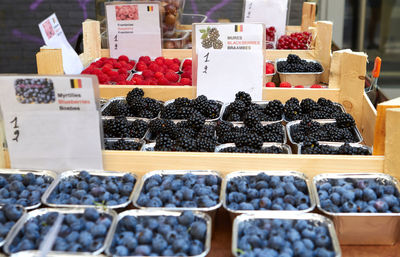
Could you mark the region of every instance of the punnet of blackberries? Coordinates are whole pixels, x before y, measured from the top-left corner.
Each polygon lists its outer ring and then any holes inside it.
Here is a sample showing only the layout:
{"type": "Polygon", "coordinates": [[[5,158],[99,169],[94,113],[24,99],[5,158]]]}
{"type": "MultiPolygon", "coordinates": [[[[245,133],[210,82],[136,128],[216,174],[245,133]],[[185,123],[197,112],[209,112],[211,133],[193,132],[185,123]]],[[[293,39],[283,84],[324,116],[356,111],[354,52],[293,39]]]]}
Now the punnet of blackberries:
{"type": "MultiPolygon", "coordinates": [[[[82,213],[72,213],[64,214],[64,216],[60,230],[56,238],[52,250],[60,252],[87,253],[93,253],[100,250],[104,246],[106,237],[112,223],[112,216],[93,208],[88,208],[82,213]]],[[[50,210],[44,214],[31,217],[25,222],[12,242],[9,249],[11,253],[15,253],[23,251],[38,250],[46,236],[58,218],[59,212],[50,210]]]]}
{"type": "Polygon", "coordinates": [[[277,62],[277,71],[280,73],[318,73],[323,72],[323,68],[321,64],[315,61],[309,61],[301,59],[300,57],[294,54],[289,54],[286,60],[277,62]]]}
{"type": "Polygon", "coordinates": [[[0,242],[4,242],[5,239],[8,234],[14,226],[18,220],[22,217],[23,213],[23,207],[19,205],[7,204],[0,207],[0,242]]]}
{"type": "Polygon", "coordinates": [[[245,146],[240,147],[234,146],[227,146],[229,147],[224,147],[219,150],[219,152],[226,153],[242,153],[271,154],[281,154],[288,153],[284,151],[283,147],[277,146],[264,146],[260,148],[256,148],[245,146]]]}
{"type": "Polygon", "coordinates": [[[160,111],[162,106],[161,102],[151,98],[144,97],[144,91],[139,88],[135,88],[129,92],[124,100],[112,100],[104,110],[103,109],[102,116],[119,116],[132,117],[145,118],[152,119],[157,117],[160,111]]]}
{"type": "Polygon", "coordinates": [[[303,154],[312,154],[335,155],[371,155],[371,154],[370,150],[366,147],[361,145],[357,146],[353,146],[348,143],[343,143],[342,145],[338,146],[320,143],[321,142],[311,140],[307,140],[302,143],[301,152],[303,154]]]}
{"type": "Polygon", "coordinates": [[[159,119],[151,121],[149,126],[150,140],[155,138],[155,151],[168,151],[191,152],[214,152],[217,142],[215,129],[215,125],[211,123],[206,123],[205,117],[200,114],[192,114],[187,120],[175,123],[171,120],[159,119]]]}
{"type": "Polygon", "coordinates": [[[55,94],[54,85],[52,80],[43,78],[41,79],[17,79],[14,84],[15,92],[16,97],[19,102],[23,104],[29,104],[33,103],[38,104],[47,104],[55,102],[55,94]]]}
{"type": "Polygon", "coordinates": [[[164,215],[154,216],[147,216],[141,213],[129,215],[129,213],[119,221],[110,247],[110,253],[114,256],[201,256],[206,249],[206,243],[208,230],[207,221],[190,211],[186,211],[177,216],[168,216],[164,215]]]}
{"type": "Polygon", "coordinates": [[[226,108],[223,114],[223,120],[236,122],[240,121],[244,121],[248,120],[248,122],[269,121],[278,121],[282,120],[283,116],[284,106],[279,100],[275,100],[264,103],[263,104],[253,103],[250,94],[242,91],[235,94],[235,101],[229,104],[226,108]]]}
{"type": "Polygon", "coordinates": [[[251,120],[247,119],[243,125],[239,125],[226,121],[219,121],[216,127],[216,131],[218,138],[218,142],[222,144],[229,143],[238,143],[239,145],[256,146],[260,146],[260,142],[262,143],[269,142],[284,143],[285,135],[284,128],[281,123],[263,124],[259,121],[251,120]]]}
{"type": "Polygon", "coordinates": [[[148,128],[148,122],[140,119],[130,120],[123,116],[119,116],[109,119],[104,119],[103,124],[104,138],[138,138],[140,139],[144,137],[148,128]]]}
{"type": "Polygon", "coordinates": [[[263,256],[267,257],[278,256],[282,257],[291,256],[302,257],[307,256],[330,257],[338,256],[335,252],[329,230],[327,225],[320,221],[315,220],[297,219],[252,219],[243,221],[238,224],[237,245],[237,254],[241,257],[254,257],[263,256]]]}
{"type": "Polygon", "coordinates": [[[335,103],[330,100],[323,98],[319,98],[317,102],[309,98],[304,99],[300,102],[297,98],[293,97],[286,102],[284,106],[284,110],[285,120],[289,121],[300,120],[307,117],[313,119],[333,119],[339,114],[343,112],[339,104],[335,103]]]}
{"type": "Polygon", "coordinates": [[[185,120],[194,114],[200,114],[208,120],[213,120],[219,118],[222,105],[221,103],[214,100],[209,100],[206,96],[202,95],[192,100],[185,97],[181,97],[176,99],[172,102],[163,107],[161,111],[161,118],[166,119],[181,120],[185,120]]]}
{"type": "Polygon", "coordinates": [[[26,207],[31,207],[37,205],[41,203],[41,198],[44,193],[53,181],[53,177],[46,175],[42,175],[31,173],[24,174],[1,174],[0,179],[0,204],[17,204],[26,207]]]}
{"type": "Polygon", "coordinates": [[[350,114],[342,113],[336,117],[336,121],[325,123],[321,123],[317,121],[313,120],[309,118],[303,118],[299,123],[290,126],[289,132],[293,141],[298,144],[307,141],[307,140],[312,141],[340,142],[354,143],[359,141],[359,138],[356,133],[356,127],[355,122],[350,114]]]}
{"type": "Polygon", "coordinates": [[[143,146],[143,142],[131,140],[121,139],[115,140],[105,139],[104,142],[105,146],[105,150],[110,150],[129,151],[137,151],[141,150],[142,146],[143,146]]]}
{"type": "Polygon", "coordinates": [[[372,179],[374,178],[363,178],[349,177],[347,178],[335,178],[323,179],[316,182],[320,206],[324,211],[335,213],[400,213],[400,194],[394,183],[386,179],[380,178],[372,179]]]}
{"type": "Polygon", "coordinates": [[[52,204],[73,205],[113,206],[120,205],[129,203],[129,199],[136,183],[135,177],[131,174],[127,173],[122,176],[100,175],[93,175],[86,171],[82,171],[78,174],[73,176],[68,176],[62,179],[50,193],[48,197],[47,202],[52,204]]]}
{"type": "Polygon", "coordinates": [[[260,173],[254,176],[239,176],[231,178],[227,181],[225,195],[225,203],[227,208],[232,211],[251,210],[265,210],[292,211],[305,210],[311,208],[312,204],[310,198],[306,181],[300,177],[292,176],[271,176],[265,173],[260,173]]]}
{"type": "Polygon", "coordinates": [[[162,175],[156,174],[146,179],[137,201],[136,204],[141,207],[172,208],[208,208],[217,206],[220,202],[220,196],[221,178],[215,174],[199,175],[188,172],[183,175],[162,175]]]}

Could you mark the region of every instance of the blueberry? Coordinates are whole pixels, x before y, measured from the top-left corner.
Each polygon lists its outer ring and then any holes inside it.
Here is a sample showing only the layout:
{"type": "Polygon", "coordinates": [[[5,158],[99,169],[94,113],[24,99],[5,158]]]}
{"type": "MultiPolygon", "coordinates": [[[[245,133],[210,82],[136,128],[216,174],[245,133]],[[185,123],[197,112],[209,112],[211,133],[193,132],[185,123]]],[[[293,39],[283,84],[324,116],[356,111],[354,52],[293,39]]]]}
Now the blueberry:
{"type": "Polygon", "coordinates": [[[68,243],[72,243],[76,242],[79,238],[80,234],[76,231],[72,231],[69,235],[65,236],[67,237],[65,238],[68,243]]]}
{"type": "Polygon", "coordinates": [[[86,231],[84,231],[80,233],[79,239],[79,243],[84,246],[88,246],[92,244],[93,240],[93,239],[92,235],[88,232],[86,231]]]}
{"type": "Polygon", "coordinates": [[[163,203],[162,202],[158,197],[155,197],[153,198],[148,202],[146,206],[149,207],[162,207],[163,203]]]}
{"type": "Polygon", "coordinates": [[[246,201],[246,195],[242,193],[236,192],[231,192],[230,194],[229,192],[228,198],[228,202],[232,202],[239,203],[246,201]]]}
{"type": "Polygon", "coordinates": [[[398,198],[397,198],[393,195],[385,195],[382,197],[382,201],[386,202],[390,208],[391,207],[392,207],[399,204],[399,202],[398,198]]]}
{"type": "Polygon", "coordinates": [[[318,257],[331,257],[335,256],[335,253],[332,251],[330,251],[324,248],[317,248],[315,251],[315,256],[318,257]]]}
{"type": "Polygon", "coordinates": [[[203,252],[204,247],[200,240],[194,240],[192,244],[190,245],[189,252],[190,256],[194,256],[199,255],[203,252]]]}
{"type": "Polygon", "coordinates": [[[340,205],[341,201],[341,197],[339,193],[335,192],[334,194],[333,192],[330,196],[330,200],[331,200],[333,204],[338,205],[340,205]]]}
{"type": "Polygon", "coordinates": [[[283,238],[280,236],[274,236],[268,241],[268,245],[274,249],[277,250],[281,249],[284,245],[284,238],[283,238]]]}
{"type": "Polygon", "coordinates": [[[128,173],[129,174],[125,174],[122,179],[123,179],[123,182],[128,183],[134,183],[135,181],[135,179],[133,175],[128,173]]]}
{"type": "Polygon", "coordinates": [[[260,208],[269,209],[270,209],[271,205],[272,204],[270,199],[266,197],[265,197],[261,198],[261,199],[259,203],[260,208]]]}
{"type": "Polygon", "coordinates": [[[105,226],[101,224],[97,224],[99,225],[94,225],[90,230],[90,232],[94,238],[100,237],[105,235],[107,233],[107,229],[106,226],[105,226]]]}
{"type": "Polygon", "coordinates": [[[299,232],[298,231],[294,229],[290,229],[287,234],[287,238],[293,243],[299,240],[300,240],[301,236],[299,232]]]}
{"type": "Polygon", "coordinates": [[[365,188],[363,192],[363,200],[366,201],[376,200],[377,198],[377,197],[373,189],[369,188],[365,188]]]}
{"type": "Polygon", "coordinates": [[[153,234],[151,230],[149,229],[144,229],[143,231],[139,233],[138,240],[139,243],[142,244],[150,244],[152,241],[153,234]]]}
{"type": "Polygon", "coordinates": [[[151,250],[150,246],[146,245],[138,245],[135,250],[134,253],[136,255],[142,256],[146,256],[150,255],[151,251],[151,250]]]}
{"type": "Polygon", "coordinates": [[[254,206],[252,204],[244,202],[243,202],[239,204],[239,209],[244,210],[254,210],[254,206]]]}
{"type": "Polygon", "coordinates": [[[173,251],[176,252],[184,252],[188,251],[190,245],[190,241],[189,243],[188,240],[181,238],[179,238],[173,242],[172,247],[173,251]]]}
{"type": "Polygon", "coordinates": [[[331,246],[331,240],[329,236],[325,234],[318,234],[315,240],[315,244],[317,247],[321,247],[328,248],[331,246]]]}
{"type": "Polygon", "coordinates": [[[272,197],[276,198],[280,197],[284,197],[285,193],[285,190],[281,187],[276,187],[272,192],[272,197]]]}
{"type": "Polygon", "coordinates": [[[357,212],[357,205],[354,203],[350,201],[346,202],[345,202],[342,207],[342,209],[341,207],[342,212],[357,212]]]}
{"type": "Polygon", "coordinates": [[[129,255],[129,251],[125,246],[119,245],[115,248],[115,255],[120,256],[127,256],[129,255]]]}
{"type": "Polygon", "coordinates": [[[375,209],[379,212],[384,212],[388,211],[389,207],[389,205],[384,201],[380,199],[378,199],[375,203],[374,205],[375,209]]]}
{"type": "Polygon", "coordinates": [[[12,205],[7,204],[2,207],[2,211],[4,212],[4,216],[9,220],[11,221],[15,221],[16,222],[22,215],[23,211],[20,207],[13,205],[12,205]]]}
{"type": "Polygon", "coordinates": [[[203,240],[204,240],[205,236],[206,236],[207,228],[206,224],[203,222],[197,221],[193,223],[192,223],[190,231],[190,233],[194,239],[203,240]]]}
{"type": "Polygon", "coordinates": [[[303,255],[306,250],[306,248],[303,242],[299,240],[299,241],[294,242],[293,244],[293,248],[295,256],[303,256],[303,255]]]}
{"type": "Polygon", "coordinates": [[[179,223],[183,225],[188,226],[193,223],[195,218],[193,214],[193,212],[188,211],[184,211],[186,212],[183,212],[181,216],[179,217],[178,218],[179,223]]]}

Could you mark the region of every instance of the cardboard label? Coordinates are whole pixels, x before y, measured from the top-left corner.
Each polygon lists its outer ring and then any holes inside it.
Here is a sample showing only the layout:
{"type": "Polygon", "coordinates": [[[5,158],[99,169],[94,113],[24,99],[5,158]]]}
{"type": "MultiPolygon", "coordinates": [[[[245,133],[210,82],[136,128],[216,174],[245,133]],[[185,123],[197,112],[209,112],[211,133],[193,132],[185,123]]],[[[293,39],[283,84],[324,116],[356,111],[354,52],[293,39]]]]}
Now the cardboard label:
{"type": "Polygon", "coordinates": [[[62,51],[63,67],[65,74],[69,74],[73,75],[76,74],[80,74],[84,68],[81,61],[79,57],[75,51],[69,43],[55,14],[53,14],[39,24],[39,28],[42,36],[47,46],[54,48],[61,48],[62,51]]]}
{"type": "Polygon", "coordinates": [[[111,57],[117,58],[121,55],[126,55],[131,59],[137,59],[141,56],[148,56],[155,58],[162,55],[162,47],[160,9],[160,3],[142,2],[120,2],[114,3],[111,2],[105,3],[105,7],[107,20],[108,36],[110,52],[111,57]]]}
{"type": "Polygon", "coordinates": [[[96,76],[57,76],[13,75],[11,76],[0,76],[0,82],[3,87],[0,101],[9,155],[12,168],[31,169],[47,169],[59,171],[71,169],[103,169],[102,165],[100,114],[96,100],[98,96],[98,84],[96,76]]]}
{"type": "Polygon", "coordinates": [[[286,29],[288,6],[288,0],[245,0],[243,15],[243,21],[247,23],[252,23],[259,22],[263,23],[267,27],[275,27],[276,31],[275,41],[279,39],[279,37],[285,34],[286,29]]]}
{"type": "Polygon", "coordinates": [[[228,102],[235,100],[235,94],[239,91],[245,91],[249,93],[254,100],[262,100],[262,87],[264,84],[264,73],[265,67],[264,57],[265,51],[265,37],[263,24],[255,24],[231,23],[229,24],[195,24],[193,30],[194,38],[193,36],[194,43],[193,56],[195,65],[193,67],[194,78],[197,83],[197,95],[205,95],[210,98],[228,102]]]}

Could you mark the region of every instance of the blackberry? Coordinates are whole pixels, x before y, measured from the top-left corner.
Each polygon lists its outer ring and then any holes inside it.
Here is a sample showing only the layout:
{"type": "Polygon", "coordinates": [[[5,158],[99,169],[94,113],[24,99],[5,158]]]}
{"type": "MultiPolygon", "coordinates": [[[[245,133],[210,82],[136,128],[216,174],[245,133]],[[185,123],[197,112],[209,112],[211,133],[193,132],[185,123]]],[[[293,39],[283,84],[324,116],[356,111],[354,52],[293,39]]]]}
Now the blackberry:
{"type": "Polygon", "coordinates": [[[149,129],[150,133],[155,134],[156,134],[161,132],[164,121],[160,119],[154,119],[156,120],[151,120],[149,124],[149,129]]]}
{"type": "Polygon", "coordinates": [[[160,132],[158,133],[163,134],[167,134],[171,136],[169,137],[176,138],[177,135],[178,137],[178,130],[177,126],[173,121],[169,120],[163,120],[162,126],[160,132]]]}
{"type": "Polygon", "coordinates": [[[124,101],[114,101],[109,105],[110,111],[111,116],[125,116],[125,117],[129,116],[130,112],[129,107],[124,101]]]}
{"type": "Polygon", "coordinates": [[[201,112],[206,118],[211,119],[215,119],[219,117],[220,115],[221,108],[221,104],[217,103],[218,104],[212,104],[208,103],[204,108],[205,109],[200,110],[201,112]]]}
{"type": "Polygon", "coordinates": [[[193,152],[198,151],[198,149],[197,140],[193,138],[187,137],[181,137],[177,142],[179,147],[180,147],[184,150],[182,151],[193,152]]]}
{"type": "Polygon", "coordinates": [[[261,137],[256,134],[252,133],[247,133],[249,134],[242,134],[238,135],[235,141],[235,145],[238,147],[248,146],[256,149],[260,149],[262,147],[263,143],[263,141],[261,137]]]}
{"type": "Polygon", "coordinates": [[[194,138],[196,135],[196,131],[191,128],[181,128],[177,131],[179,131],[179,136],[182,137],[187,137],[194,138]]]}
{"type": "Polygon", "coordinates": [[[131,126],[130,125],[125,116],[118,116],[113,119],[105,120],[103,122],[104,137],[107,138],[119,138],[130,137],[131,126]]]}
{"type": "Polygon", "coordinates": [[[132,122],[131,127],[131,131],[130,135],[134,138],[143,138],[148,128],[148,123],[142,120],[136,120],[132,122]]]}
{"type": "Polygon", "coordinates": [[[329,113],[322,111],[314,111],[309,114],[309,116],[310,118],[315,119],[329,119],[331,115],[329,113]]]}
{"type": "Polygon", "coordinates": [[[279,123],[273,123],[275,124],[271,124],[263,126],[263,132],[260,136],[262,137],[264,143],[265,142],[274,142],[283,143],[284,141],[284,131],[282,125],[279,123]]]}
{"type": "Polygon", "coordinates": [[[220,136],[218,136],[218,142],[222,144],[229,143],[234,143],[236,141],[238,134],[232,131],[230,132],[228,132],[220,136]]]}
{"type": "Polygon", "coordinates": [[[214,152],[215,150],[216,145],[216,141],[215,139],[203,138],[198,138],[197,141],[198,151],[201,152],[214,152]]]}
{"type": "Polygon", "coordinates": [[[286,73],[301,72],[306,72],[310,73],[310,72],[314,73],[318,72],[322,72],[323,68],[322,67],[319,63],[312,62],[308,62],[304,60],[301,60],[297,55],[289,54],[286,61],[281,61],[277,63],[277,66],[278,72],[286,73]]]}
{"type": "Polygon", "coordinates": [[[244,102],[246,106],[250,106],[251,104],[252,99],[250,95],[250,94],[247,93],[243,91],[241,91],[235,94],[235,100],[240,100],[244,102]]]}
{"type": "Polygon", "coordinates": [[[175,143],[175,141],[167,134],[159,134],[161,135],[157,136],[156,143],[154,150],[157,151],[173,151],[175,143]]]}
{"type": "Polygon", "coordinates": [[[231,132],[234,127],[232,123],[227,121],[220,121],[217,123],[216,130],[217,136],[222,136],[227,133],[231,132]]]}
{"type": "Polygon", "coordinates": [[[302,110],[303,113],[310,113],[314,111],[319,109],[319,105],[313,100],[309,98],[308,98],[301,100],[300,106],[302,110]]]}
{"type": "Polygon", "coordinates": [[[150,119],[155,118],[154,113],[149,110],[146,109],[141,111],[140,110],[139,117],[146,118],[150,119]]]}
{"type": "Polygon", "coordinates": [[[281,120],[284,111],[284,107],[282,103],[278,100],[274,100],[269,102],[268,103],[266,107],[265,106],[264,112],[267,116],[267,120],[270,121],[274,121],[281,120]]]}
{"type": "Polygon", "coordinates": [[[189,99],[185,97],[181,97],[176,99],[175,99],[173,103],[176,107],[191,107],[192,105],[192,101],[189,99]]]}
{"type": "Polygon", "coordinates": [[[338,154],[349,155],[372,155],[366,147],[353,147],[351,146],[347,143],[346,143],[339,147],[338,151],[338,154]]]}
{"type": "Polygon", "coordinates": [[[282,154],[284,153],[282,148],[276,146],[272,146],[270,147],[266,147],[261,149],[260,152],[260,153],[271,154],[282,154]]]}
{"type": "Polygon", "coordinates": [[[292,98],[286,102],[284,106],[284,110],[285,118],[289,121],[300,120],[304,117],[303,116],[298,99],[294,98],[292,98]]]}
{"type": "Polygon", "coordinates": [[[223,47],[223,42],[220,40],[215,40],[217,41],[213,42],[213,48],[216,49],[222,49],[223,47]]]}
{"type": "Polygon", "coordinates": [[[239,114],[243,113],[246,109],[246,105],[243,101],[239,100],[235,100],[234,102],[229,105],[229,111],[233,113],[237,113],[239,114]]]}
{"type": "Polygon", "coordinates": [[[129,105],[130,111],[134,116],[138,117],[140,112],[145,109],[145,105],[142,98],[135,97],[135,98],[130,99],[130,101],[129,105]]]}
{"type": "Polygon", "coordinates": [[[216,129],[215,125],[204,125],[200,131],[199,130],[198,137],[200,138],[204,138],[215,139],[216,129]]]}
{"type": "Polygon", "coordinates": [[[298,56],[294,54],[289,54],[287,57],[287,63],[292,64],[297,64],[301,62],[301,58],[298,56]]]}
{"type": "Polygon", "coordinates": [[[203,48],[208,49],[212,47],[213,45],[213,43],[211,39],[207,38],[205,38],[202,42],[202,44],[203,48]]]}
{"type": "Polygon", "coordinates": [[[211,28],[208,34],[209,37],[211,41],[215,42],[220,36],[220,35],[219,31],[215,28],[211,28]]]}
{"type": "Polygon", "coordinates": [[[181,119],[187,119],[191,116],[195,114],[199,114],[201,115],[198,111],[191,107],[182,107],[178,109],[176,118],[181,119]]]}
{"type": "Polygon", "coordinates": [[[161,113],[161,118],[166,119],[176,119],[177,117],[178,109],[172,104],[170,104],[162,108],[161,113]]]}
{"type": "Polygon", "coordinates": [[[118,141],[114,142],[105,142],[105,149],[108,150],[113,150],[132,151],[138,151],[142,147],[142,143],[132,141],[132,142],[124,140],[125,139],[119,139],[118,141]]]}
{"type": "Polygon", "coordinates": [[[321,106],[325,106],[332,107],[334,106],[332,101],[322,97],[318,99],[317,103],[321,106]]]}
{"type": "Polygon", "coordinates": [[[247,113],[244,118],[244,123],[247,127],[251,128],[256,126],[256,125],[260,123],[260,119],[258,114],[255,112],[247,112],[247,113]]]}
{"type": "Polygon", "coordinates": [[[189,126],[190,127],[196,130],[200,130],[204,125],[206,120],[204,116],[199,113],[194,113],[189,117],[187,121],[189,126]]]}
{"type": "Polygon", "coordinates": [[[235,122],[240,121],[242,120],[240,114],[235,113],[231,113],[228,117],[227,120],[229,121],[233,121],[235,122]]]}
{"type": "Polygon", "coordinates": [[[161,103],[157,102],[152,102],[147,105],[146,110],[150,111],[152,113],[152,117],[150,118],[154,118],[157,117],[159,113],[161,110],[161,105],[162,107],[161,103]]]}
{"type": "Polygon", "coordinates": [[[208,100],[206,96],[202,95],[198,96],[197,98],[192,101],[193,105],[194,108],[200,111],[201,111],[206,108],[207,103],[208,105],[208,100]]]}
{"type": "Polygon", "coordinates": [[[144,91],[142,89],[138,88],[135,88],[129,92],[126,97],[126,100],[129,105],[131,105],[131,103],[134,99],[139,98],[139,99],[143,97],[144,95],[144,91]]]}
{"type": "Polygon", "coordinates": [[[356,126],[355,121],[351,115],[347,113],[340,113],[336,115],[335,120],[336,118],[336,123],[339,128],[351,128],[356,126]]]}

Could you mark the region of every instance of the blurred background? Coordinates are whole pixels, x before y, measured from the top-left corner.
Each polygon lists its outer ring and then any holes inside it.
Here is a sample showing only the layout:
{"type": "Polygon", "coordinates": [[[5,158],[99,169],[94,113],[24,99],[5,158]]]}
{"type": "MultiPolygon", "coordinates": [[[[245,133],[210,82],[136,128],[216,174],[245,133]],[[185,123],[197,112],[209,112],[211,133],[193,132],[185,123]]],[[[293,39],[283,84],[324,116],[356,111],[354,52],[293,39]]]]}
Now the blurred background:
{"type": "MultiPolygon", "coordinates": [[[[334,22],[334,48],[339,49],[349,48],[358,51],[364,51],[368,54],[370,62],[367,70],[371,71],[375,57],[379,56],[383,59],[381,76],[379,82],[383,92],[391,98],[400,96],[400,30],[396,29],[400,22],[400,1],[392,0],[317,0],[318,5],[317,20],[330,20],[334,22]]],[[[0,73],[36,73],[36,65],[35,54],[44,43],[40,35],[38,24],[48,16],[55,12],[71,45],[79,51],[80,45],[81,23],[86,19],[95,19],[100,17],[104,11],[103,5],[106,0],[70,0],[66,1],[50,0],[0,0],[0,73]]],[[[184,13],[203,14],[208,15],[208,21],[216,22],[222,19],[236,22],[242,20],[243,0],[186,0],[184,13]]],[[[301,11],[303,0],[292,0],[289,15],[289,25],[299,25],[301,21],[301,11]]]]}

